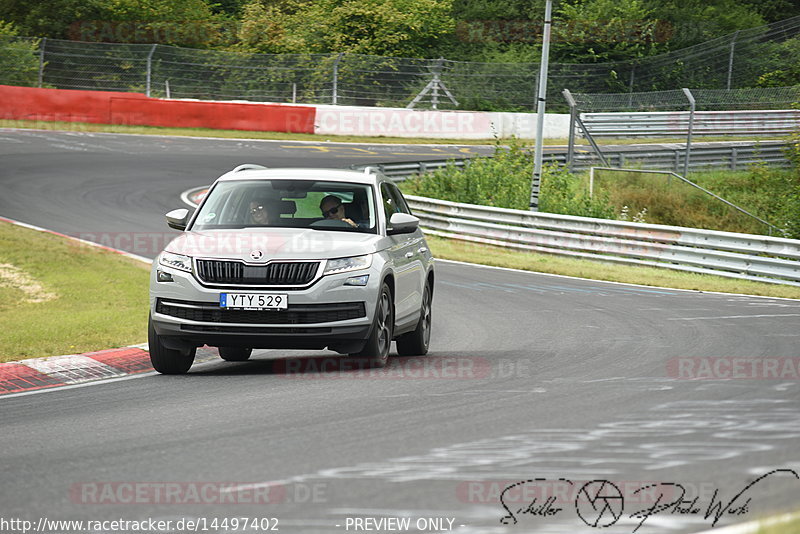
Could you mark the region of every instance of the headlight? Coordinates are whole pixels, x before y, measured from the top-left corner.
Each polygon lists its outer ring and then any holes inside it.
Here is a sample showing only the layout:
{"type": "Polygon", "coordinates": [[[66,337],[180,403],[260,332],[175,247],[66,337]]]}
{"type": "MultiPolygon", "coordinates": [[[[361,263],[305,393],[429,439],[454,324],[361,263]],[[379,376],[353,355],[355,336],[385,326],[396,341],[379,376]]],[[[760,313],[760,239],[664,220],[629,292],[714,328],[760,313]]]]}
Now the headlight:
{"type": "Polygon", "coordinates": [[[183,255],[166,252],[162,252],[159,258],[159,264],[168,267],[187,272],[192,272],[192,264],[191,257],[183,255]]]}
{"type": "Polygon", "coordinates": [[[370,267],[372,262],[372,254],[346,258],[327,260],[323,275],[334,274],[351,271],[365,269],[370,267]]]}

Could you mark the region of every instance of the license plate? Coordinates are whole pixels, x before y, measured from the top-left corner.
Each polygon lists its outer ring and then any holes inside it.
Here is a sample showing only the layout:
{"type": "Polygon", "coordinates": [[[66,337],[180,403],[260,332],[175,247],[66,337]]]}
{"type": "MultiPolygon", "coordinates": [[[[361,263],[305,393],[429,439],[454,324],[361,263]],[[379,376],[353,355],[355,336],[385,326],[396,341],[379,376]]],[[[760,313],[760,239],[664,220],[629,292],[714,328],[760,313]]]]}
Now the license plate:
{"type": "Polygon", "coordinates": [[[284,294],[268,294],[246,293],[222,293],[220,296],[220,307],[228,309],[253,310],[283,310],[288,309],[288,295],[284,294]]]}

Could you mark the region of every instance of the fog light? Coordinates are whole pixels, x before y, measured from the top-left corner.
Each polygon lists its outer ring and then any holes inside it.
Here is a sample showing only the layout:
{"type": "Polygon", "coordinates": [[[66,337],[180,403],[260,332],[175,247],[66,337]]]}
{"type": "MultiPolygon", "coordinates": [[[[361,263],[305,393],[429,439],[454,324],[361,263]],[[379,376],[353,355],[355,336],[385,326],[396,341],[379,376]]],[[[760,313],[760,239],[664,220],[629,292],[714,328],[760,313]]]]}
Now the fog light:
{"type": "Polygon", "coordinates": [[[157,281],[160,282],[174,282],[174,280],[171,274],[160,270],[157,270],[157,281]]]}
{"type": "Polygon", "coordinates": [[[344,285],[349,286],[366,286],[368,282],[369,275],[362,275],[348,278],[344,283],[344,285]]]}

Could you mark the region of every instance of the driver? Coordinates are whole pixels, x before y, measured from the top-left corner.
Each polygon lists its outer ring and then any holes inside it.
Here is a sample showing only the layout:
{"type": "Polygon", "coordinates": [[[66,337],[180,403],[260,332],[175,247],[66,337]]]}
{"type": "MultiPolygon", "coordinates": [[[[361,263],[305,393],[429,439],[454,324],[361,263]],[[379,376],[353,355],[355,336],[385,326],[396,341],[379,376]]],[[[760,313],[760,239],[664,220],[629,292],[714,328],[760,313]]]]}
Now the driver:
{"type": "Polygon", "coordinates": [[[340,198],[334,195],[327,195],[321,200],[320,207],[323,217],[332,220],[340,220],[347,223],[353,227],[357,227],[357,224],[349,218],[345,218],[345,212],[343,204],[340,198]]]}
{"type": "Polygon", "coordinates": [[[257,199],[250,202],[248,213],[250,222],[257,225],[268,225],[270,222],[270,218],[269,207],[264,199],[257,199]]]}

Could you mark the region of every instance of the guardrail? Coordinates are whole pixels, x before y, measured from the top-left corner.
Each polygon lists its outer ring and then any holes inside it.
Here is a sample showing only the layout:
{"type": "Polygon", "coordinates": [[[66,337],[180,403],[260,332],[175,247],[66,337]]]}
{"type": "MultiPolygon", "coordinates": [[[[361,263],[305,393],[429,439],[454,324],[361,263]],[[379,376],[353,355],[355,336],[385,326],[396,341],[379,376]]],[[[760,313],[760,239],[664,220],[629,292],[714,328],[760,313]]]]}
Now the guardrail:
{"type": "MultiPolygon", "coordinates": [[[[742,170],[753,164],[762,162],[775,167],[787,167],[791,165],[785,154],[787,144],[783,141],[765,141],[754,144],[739,143],[722,146],[692,146],[689,169],[696,171],[709,169],[742,170]]],[[[661,170],[679,173],[683,171],[686,154],[685,144],[675,144],[640,148],[618,148],[602,152],[609,166],[638,166],[644,169],[661,170]]],[[[383,173],[399,182],[411,177],[445,167],[449,162],[461,168],[469,163],[470,159],[452,159],[411,162],[383,163],[355,165],[351,168],[362,169],[368,166],[379,168],[383,173]]],[[[573,156],[571,170],[588,170],[603,163],[593,152],[576,152],[573,156]]],[[[545,163],[554,162],[560,165],[567,165],[567,153],[547,153],[542,157],[545,163]]]]}
{"type": "MultiPolygon", "coordinates": [[[[746,135],[751,136],[788,135],[800,127],[800,110],[761,110],[759,111],[694,111],[692,128],[694,135],[746,135]]],[[[686,136],[688,132],[691,112],[672,112],[602,113],[596,112],[584,113],[580,115],[583,125],[593,137],[665,137],[686,136]]]]}
{"type": "Polygon", "coordinates": [[[649,266],[756,281],[800,286],[800,240],[687,228],[589,218],[464,204],[408,195],[406,199],[428,234],[528,251],[533,251],[624,264],[649,266]]]}
{"type": "MultiPolygon", "coordinates": [[[[788,167],[792,164],[787,160],[785,152],[787,145],[784,141],[764,141],[754,144],[732,144],[725,146],[692,146],[689,166],[689,170],[723,169],[734,171],[746,169],[750,165],[762,162],[775,167],[788,167]]],[[[677,143],[672,145],[662,145],[641,150],[620,150],[606,151],[600,150],[610,166],[639,166],[646,169],[659,170],[666,170],[682,174],[684,168],[686,155],[686,144],[677,143]]],[[[592,166],[597,166],[600,159],[593,154],[577,152],[573,155],[572,170],[585,170],[592,166]]]]}

